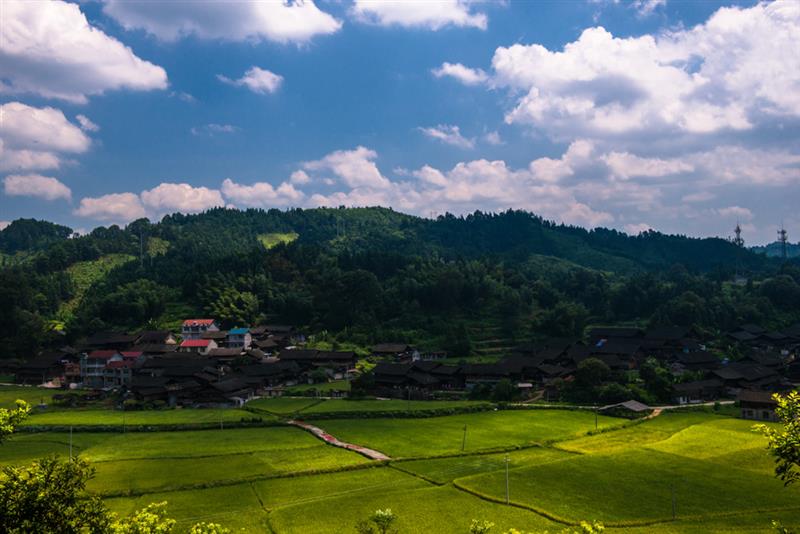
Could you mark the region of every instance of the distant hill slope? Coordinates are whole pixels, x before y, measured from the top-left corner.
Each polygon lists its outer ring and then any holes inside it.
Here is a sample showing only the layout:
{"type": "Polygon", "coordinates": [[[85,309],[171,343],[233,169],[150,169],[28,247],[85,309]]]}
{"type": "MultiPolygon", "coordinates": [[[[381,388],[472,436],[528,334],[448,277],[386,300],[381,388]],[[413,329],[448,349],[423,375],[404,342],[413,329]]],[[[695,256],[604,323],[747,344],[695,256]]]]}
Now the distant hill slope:
{"type": "Polygon", "coordinates": [[[267,321],[301,325],[307,332],[323,332],[360,345],[397,339],[461,354],[479,354],[487,357],[506,352],[517,342],[539,336],[580,336],[586,324],[644,323],[695,325],[722,330],[743,322],[783,325],[800,318],[800,261],[784,262],[716,238],[698,239],[649,231],[635,236],[603,228],[591,229],[557,224],[527,212],[482,213],[426,219],[379,207],[270,210],[213,209],[196,215],[172,214],[155,223],[142,218],[124,227],[100,227],[83,236],[71,236],[71,229],[43,221],[19,220],[0,232],[0,344],[9,356],[27,357],[43,346],[76,341],[88,333],[106,329],[126,330],[173,327],[185,316],[199,314],[219,318],[225,327],[267,321]],[[723,283],[737,272],[748,276],[752,283],[736,290],[723,283]],[[59,337],[52,337],[46,325],[57,321],[64,327],[59,337]]]}
{"type": "MultiPolygon", "coordinates": [[[[765,255],[768,257],[778,258],[782,257],[782,247],[781,243],[777,241],[764,246],[755,246],[750,248],[753,252],[765,255]]],[[[795,244],[789,243],[787,245],[787,258],[800,258],[800,243],[795,244]]]]}
{"type": "MultiPolygon", "coordinates": [[[[557,224],[523,211],[510,211],[499,214],[474,213],[464,217],[442,216],[434,220],[403,214],[387,208],[321,208],[305,210],[236,210],[219,208],[195,215],[172,214],[152,225],[146,220],[136,221],[123,230],[114,227],[97,229],[87,236],[67,240],[71,233],[69,228],[44,221],[20,218],[0,232],[0,250],[6,253],[50,251],[54,246],[78,248],[88,245],[104,253],[120,252],[138,255],[140,233],[145,230],[150,242],[154,239],[170,242],[175,248],[218,257],[224,257],[261,244],[268,248],[295,240],[300,244],[330,247],[334,250],[354,252],[380,250],[402,255],[412,254],[473,258],[492,255],[519,259],[531,254],[554,256],[586,267],[615,272],[625,272],[638,269],[657,270],[680,264],[691,270],[707,271],[726,266],[758,270],[770,264],[768,257],[774,257],[777,244],[745,251],[722,239],[712,238],[699,239],[650,231],[634,236],[606,228],[587,229],[557,224]],[[75,241],[74,247],[64,241],[75,241]]],[[[800,255],[800,245],[792,245],[792,256],[800,255]]],[[[80,260],[97,259],[97,255],[80,260]]]]}

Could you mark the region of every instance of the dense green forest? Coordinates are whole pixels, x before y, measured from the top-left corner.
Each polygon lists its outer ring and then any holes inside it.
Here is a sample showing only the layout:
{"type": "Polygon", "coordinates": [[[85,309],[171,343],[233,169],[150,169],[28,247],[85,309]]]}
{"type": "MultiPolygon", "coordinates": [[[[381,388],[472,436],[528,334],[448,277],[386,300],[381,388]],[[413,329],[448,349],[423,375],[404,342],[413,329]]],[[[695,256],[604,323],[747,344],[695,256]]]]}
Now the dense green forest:
{"type": "Polygon", "coordinates": [[[460,356],[546,336],[579,336],[588,324],[688,324],[714,335],[747,321],[777,328],[800,319],[800,260],[780,261],[716,238],[696,239],[650,231],[633,237],[614,230],[559,225],[523,211],[423,219],[382,208],[321,209],[280,211],[216,209],[197,215],[170,214],[157,223],[139,219],[125,227],[101,227],[84,236],[74,236],[69,228],[42,221],[16,220],[0,233],[0,300],[0,342],[3,357],[29,357],[48,345],[71,343],[92,331],[174,327],[186,316],[209,315],[229,326],[265,321],[296,324],[335,343],[348,342],[365,345],[378,341],[399,340],[416,343],[425,348],[442,348],[460,356]]]}

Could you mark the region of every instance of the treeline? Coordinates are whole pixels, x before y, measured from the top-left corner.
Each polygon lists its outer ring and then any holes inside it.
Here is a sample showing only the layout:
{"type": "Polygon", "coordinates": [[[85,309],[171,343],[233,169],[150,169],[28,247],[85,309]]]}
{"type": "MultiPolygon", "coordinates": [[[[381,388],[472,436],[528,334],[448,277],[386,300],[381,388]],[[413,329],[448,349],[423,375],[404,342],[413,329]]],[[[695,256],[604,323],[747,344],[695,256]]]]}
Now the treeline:
{"type": "Polygon", "coordinates": [[[4,357],[28,357],[47,344],[71,342],[86,334],[105,329],[156,328],[180,319],[177,313],[214,316],[227,327],[264,321],[292,323],[337,340],[368,344],[378,341],[403,340],[461,355],[471,352],[470,333],[483,326],[499,328],[502,336],[515,342],[550,336],[579,336],[587,324],[630,322],[695,326],[712,334],[749,321],[776,328],[800,318],[800,266],[760,256],[719,239],[693,239],[650,232],[633,237],[609,229],[588,230],[551,223],[527,212],[514,211],[427,220],[380,208],[277,211],[215,209],[199,215],[172,215],[155,224],[143,219],[122,227],[98,228],[88,235],[69,238],[70,230],[44,222],[16,221],[0,233],[0,243],[37,243],[26,248],[4,248],[4,266],[0,272],[0,339],[4,357]],[[125,253],[137,258],[111,271],[88,290],[73,311],[57,316],[61,305],[76,295],[74,283],[64,270],[75,262],[95,260],[112,253],[125,253]],[[257,238],[266,234],[297,232],[298,240],[266,249],[257,238]],[[729,282],[736,271],[747,275],[747,284],[736,285],[729,282]],[[52,319],[59,319],[60,334],[54,331],[52,319]]]}

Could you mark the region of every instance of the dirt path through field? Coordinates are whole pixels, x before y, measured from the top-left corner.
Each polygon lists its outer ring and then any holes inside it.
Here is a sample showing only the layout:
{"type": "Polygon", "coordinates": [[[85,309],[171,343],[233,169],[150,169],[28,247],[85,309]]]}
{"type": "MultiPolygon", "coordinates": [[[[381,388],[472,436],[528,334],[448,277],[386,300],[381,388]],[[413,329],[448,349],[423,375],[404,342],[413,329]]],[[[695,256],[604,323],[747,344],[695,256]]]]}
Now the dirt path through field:
{"type": "Polygon", "coordinates": [[[384,461],[392,459],[390,457],[380,452],[358,445],[344,442],[329,434],[320,428],[303,422],[291,420],[288,424],[301,428],[309,432],[331,445],[353,451],[371,459],[384,461]]]}

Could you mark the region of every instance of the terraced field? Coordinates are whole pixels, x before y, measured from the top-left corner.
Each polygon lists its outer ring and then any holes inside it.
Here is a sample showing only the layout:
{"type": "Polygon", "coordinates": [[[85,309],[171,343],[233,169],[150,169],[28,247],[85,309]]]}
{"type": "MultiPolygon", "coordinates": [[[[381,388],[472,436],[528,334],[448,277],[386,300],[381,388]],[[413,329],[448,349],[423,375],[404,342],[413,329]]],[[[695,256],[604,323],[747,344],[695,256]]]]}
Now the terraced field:
{"type": "MultiPolygon", "coordinates": [[[[608,532],[630,534],[688,532],[771,532],[770,521],[777,518],[789,527],[800,528],[800,488],[785,488],[774,478],[762,437],[751,431],[751,423],[710,413],[667,413],[641,424],[601,416],[597,422],[602,432],[594,434],[594,414],[561,410],[523,410],[482,412],[430,418],[341,418],[314,422],[335,437],[379,450],[395,458],[388,462],[371,461],[353,452],[329,446],[303,430],[284,426],[148,432],[73,432],[72,451],[90,460],[97,470],[89,489],[104,496],[110,509],[124,515],[151,502],[166,501],[181,530],[198,521],[213,521],[244,532],[306,533],[355,532],[354,524],[379,508],[391,508],[397,516],[399,533],[467,533],[472,518],[494,521],[496,533],[513,527],[533,532],[557,532],[566,524],[588,519],[604,521],[608,532]],[[506,505],[506,467],[511,507],[506,505]],[[468,438],[461,452],[465,424],[468,438]]],[[[69,454],[69,432],[22,432],[0,447],[0,465],[23,463],[47,454],[69,454]]],[[[277,399],[258,403],[262,410],[281,416],[340,401],[319,402],[313,399],[277,399]]],[[[219,413],[185,410],[169,412],[140,412],[142,419],[197,420],[215,419],[219,413]]],[[[35,415],[32,421],[48,416],[58,422],[95,420],[101,409],[35,415]]],[[[236,419],[242,414],[232,409],[224,418],[236,419]]]]}

